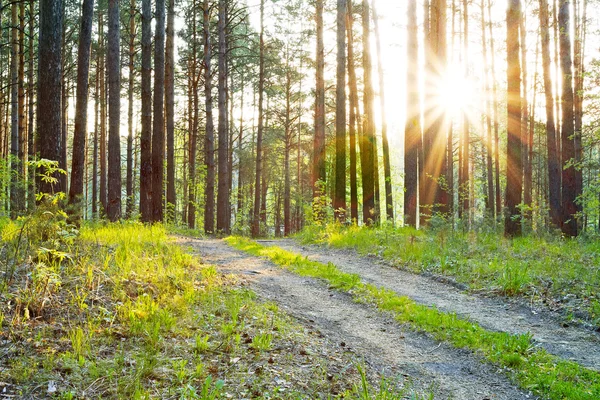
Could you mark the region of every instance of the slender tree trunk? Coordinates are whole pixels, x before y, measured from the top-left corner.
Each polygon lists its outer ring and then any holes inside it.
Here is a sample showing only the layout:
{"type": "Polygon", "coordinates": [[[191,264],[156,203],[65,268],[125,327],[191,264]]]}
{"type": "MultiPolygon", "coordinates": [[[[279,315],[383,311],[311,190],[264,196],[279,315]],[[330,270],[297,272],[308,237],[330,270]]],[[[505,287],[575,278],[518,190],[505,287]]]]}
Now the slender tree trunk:
{"type": "Polygon", "coordinates": [[[218,57],[218,107],[219,111],[218,122],[218,182],[217,205],[217,232],[229,233],[230,206],[229,191],[229,180],[228,161],[229,151],[228,147],[229,135],[227,124],[227,93],[226,89],[227,79],[227,70],[226,53],[227,47],[225,30],[226,26],[226,0],[219,0],[218,7],[219,18],[218,19],[218,44],[219,48],[218,57]]]}
{"type": "Polygon", "coordinates": [[[346,0],[337,0],[337,71],[336,75],[337,79],[336,86],[336,124],[335,185],[334,208],[337,221],[345,222],[346,216],[346,115],[346,13],[346,0]]]}
{"type": "Polygon", "coordinates": [[[18,156],[19,160],[19,177],[20,183],[18,187],[19,201],[19,213],[26,211],[26,194],[25,190],[27,181],[27,133],[28,127],[26,121],[25,71],[25,1],[19,3],[19,33],[18,46],[19,50],[18,61],[18,77],[19,87],[18,96],[19,108],[18,112],[19,118],[19,152],[18,156]]]}
{"type": "MultiPolygon", "coordinates": [[[[585,72],[584,54],[587,23],[587,0],[574,0],[575,22],[574,59],[573,63],[574,71],[574,136],[575,158],[578,165],[575,172],[576,176],[576,193],[581,194],[583,190],[583,169],[581,163],[583,159],[582,134],[583,118],[583,108],[585,72]],[[581,10],[582,4],[583,2],[583,11],[581,10]]],[[[578,209],[581,210],[581,205],[578,203],[578,209]]],[[[586,224],[582,225],[585,229],[586,224]]]]}
{"type": "Polygon", "coordinates": [[[418,207],[417,199],[418,191],[418,148],[421,141],[421,129],[420,122],[421,116],[418,56],[419,52],[418,43],[418,32],[416,0],[409,0],[407,14],[407,61],[408,61],[406,82],[407,88],[407,97],[412,100],[407,102],[404,151],[404,225],[417,227],[418,207]]]}
{"type": "Polygon", "coordinates": [[[126,218],[131,218],[134,207],[134,200],[133,183],[134,179],[133,162],[133,143],[134,139],[133,122],[134,85],[135,81],[135,50],[136,26],[135,22],[136,10],[136,0],[131,0],[129,14],[129,70],[128,93],[128,127],[127,150],[127,163],[126,186],[126,218]]]}
{"type": "Polygon", "coordinates": [[[393,197],[392,190],[391,166],[389,145],[387,133],[388,129],[386,114],[385,109],[386,104],[385,99],[385,89],[383,65],[383,54],[381,48],[381,44],[379,28],[379,18],[374,3],[373,8],[373,17],[376,42],[376,46],[378,57],[378,65],[379,85],[380,91],[379,95],[382,121],[382,143],[384,170],[385,190],[385,202],[386,218],[393,223],[394,219],[393,197]]]}
{"type": "Polygon", "coordinates": [[[495,193],[496,215],[500,215],[502,211],[500,180],[499,153],[499,113],[498,109],[499,105],[498,98],[498,86],[496,77],[495,58],[495,43],[492,28],[492,23],[491,0],[488,0],[488,17],[490,22],[488,26],[490,37],[491,69],[491,75],[493,83],[493,102],[494,124],[494,164],[495,186],[495,193]]]}
{"type": "Polygon", "coordinates": [[[106,46],[104,38],[104,2],[99,4],[98,10],[99,26],[99,48],[100,56],[98,72],[100,75],[100,101],[100,141],[99,145],[100,169],[100,180],[99,189],[100,203],[102,207],[102,214],[105,215],[108,207],[107,200],[107,142],[106,121],[107,117],[106,94],[106,67],[105,56],[106,46]]]}
{"type": "Polygon", "coordinates": [[[151,76],[151,60],[152,40],[151,21],[152,17],[150,0],[142,0],[142,26],[141,49],[141,60],[142,64],[141,77],[141,109],[140,164],[140,208],[141,220],[147,223],[152,222],[153,218],[152,207],[153,202],[152,177],[152,99],[151,76]]]}
{"type": "Polygon", "coordinates": [[[99,167],[98,163],[99,151],[99,142],[98,144],[99,136],[99,103],[98,99],[99,93],[99,68],[98,66],[100,58],[97,54],[96,61],[95,86],[94,95],[94,125],[93,144],[92,189],[92,200],[91,204],[92,218],[97,220],[98,214],[98,177],[99,167]]]}
{"type": "MultiPolygon", "coordinates": [[[[463,128],[461,140],[462,154],[462,158],[460,168],[459,198],[462,204],[459,208],[459,216],[465,218],[469,226],[469,218],[471,206],[471,187],[472,185],[470,173],[470,121],[467,114],[463,112],[463,128]]],[[[469,59],[468,55],[469,31],[469,21],[468,0],[463,0],[463,47],[465,71],[464,69],[465,78],[469,73],[469,59]]]]}
{"type": "MultiPolygon", "coordinates": [[[[29,7],[29,35],[28,39],[29,49],[28,72],[28,109],[29,113],[28,118],[28,155],[29,161],[34,161],[36,154],[36,150],[34,136],[35,129],[34,124],[34,98],[35,94],[34,77],[34,29],[35,25],[34,2],[36,0],[30,0],[29,7]]],[[[35,168],[29,165],[28,176],[28,186],[27,203],[29,212],[33,211],[35,204],[35,168]]]]}
{"type": "Polygon", "coordinates": [[[189,228],[194,229],[196,224],[196,190],[197,186],[196,181],[196,160],[198,133],[199,115],[199,106],[198,85],[199,75],[197,71],[198,60],[197,59],[197,4],[195,0],[191,4],[192,10],[192,58],[190,68],[190,78],[191,101],[192,105],[189,118],[192,120],[190,132],[189,158],[189,180],[187,208],[187,223],[189,228]]]}
{"type": "MultiPolygon", "coordinates": [[[[37,130],[39,142],[39,152],[42,159],[58,161],[61,157],[62,101],[62,76],[62,60],[61,43],[63,19],[62,6],[62,0],[40,0],[39,37],[39,60],[45,60],[38,70],[37,130]]],[[[62,186],[39,180],[37,185],[41,193],[54,193],[64,190],[62,186]]]]}
{"type": "Polygon", "coordinates": [[[486,23],[485,16],[485,0],[481,0],[481,18],[482,40],[484,70],[485,82],[485,91],[486,95],[485,104],[486,116],[485,114],[486,124],[486,161],[487,183],[487,191],[486,206],[487,212],[490,217],[494,217],[495,207],[494,181],[493,164],[493,152],[492,125],[491,102],[488,98],[490,91],[490,80],[494,78],[489,76],[489,69],[487,53],[486,23]]]}
{"type": "Polygon", "coordinates": [[[520,21],[520,30],[522,74],[522,98],[521,102],[522,112],[521,129],[523,141],[522,143],[523,149],[522,153],[523,161],[523,171],[524,175],[523,186],[523,203],[526,208],[522,216],[527,220],[531,220],[531,214],[528,209],[531,205],[532,199],[532,170],[531,161],[529,158],[530,148],[531,144],[528,139],[529,123],[528,78],[527,55],[527,47],[526,12],[522,10],[520,21]]]}
{"type": "Polygon", "coordinates": [[[507,75],[507,96],[508,110],[507,133],[508,137],[507,152],[507,183],[506,196],[505,235],[510,237],[520,236],[522,232],[520,212],[519,208],[522,198],[523,170],[522,159],[521,108],[521,88],[519,52],[520,48],[519,37],[519,27],[521,8],[520,0],[509,0],[507,15],[507,58],[508,62],[507,75]]]}
{"type": "Polygon", "coordinates": [[[154,71],[153,125],[152,140],[152,218],[154,222],[162,222],[164,218],[163,211],[165,141],[164,106],[165,80],[165,0],[156,0],[155,24],[154,71]]]}
{"type": "MultiPolygon", "coordinates": [[[[85,160],[85,152],[87,137],[87,128],[89,80],[89,71],[91,44],[94,4],[94,0],[84,0],[82,6],[81,26],[79,36],[78,55],[77,64],[78,68],[77,73],[77,83],[75,123],[73,145],[71,181],[69,195],[69,203],[74,204],[82,201],[84,185],[85,160]]],[[[81,203],[78,208],[81,212],[81,203]]]]}
{"type": "Polygon", "coordinates": [[[176,213],[175,168],[175,70],[175,60],[174,56],[175,42],[175,0],[168,0],[167,15],[167,29],[166,50],[165,73],[165,102],[166,132],[167,160],[167,222],[175,223],[176,213]]]}
{"type": "Polygon", "coordinates": [[[363,221],[366,225],[370,225],[377,221],[375,198],[375,184],[374,180],[376,171],[374,170],[375,164],[375,131],[373,117],[373,94],[371,74],[370,33],[370,8],[368,0],[363,0],[363,12],[362,17],[363,21],[363,58],[364,88],[363,103],[364,101],[363,131],[361,137],[361,164],[363,195],[363,221]]]}
{"type": "Polygon", "coordinates": [[[263,120],[264,82],[264,72],[265,68],[264,61],[264,0],[260,1],[260,22],[259,53],[259,71],[258,94],[259,98],[258,105],[258,122],[256,146],[256,169],[254,191],[254,205],[252,221],[252,227],[251,231],[253,237],[258,237],[260,234],[261,186],[262,166],[263,158],[262,160],[263,120]]]}
{"type": "Polygon", "coordinates": [[[347,1],[347,28],[348,50],[348,81],[350,102],[349,119],[350,163],[350,215],[353,223],[358,223],[359,219],[358,208],[358,193],[357,170],[357,156],[356,149],[357,143],[358,109],[358,92],[357,88],[354,56],[353,17],[352,1],[347,1]]]}
{"type": "Polygon", "coordinates": [[[290,155],[292,143],[291,98],[291,87],[292,85],[291,78],[290,53],[289,46],[286,49],[286,84],[285,88],[286,98],[285,134],[284,163],[284,235],[288,237],[291,233],[291,198],[290,155]]]}
{"type": "Polygon", "coordinates": [[[212,104],[212,83],[210,26],[210,9],[208,0],[204,0],[203,10],[204,60],[204,76],[206,127],[205,140],[205,162],[207,170],[205,192],[204,233],[214,233],[214,215],[215,199],[214,195],[215,177],[214,148],[214,132],[212,104]]]}
{"type": "Polygon", "coordinates": [[[119,12],[119,0],[109,0],[108,19],[108,56],[107,60],[109,89],[109,132],[108,155],[108,201],[107,216],[110,221],[116,221],[121,218],[121,193],[122,187],[120,141],[120,102],[121,98],[120,91],[121,72],[120,67],[120,35],[119,12]]]}
{"type": "MultiPolygon", "coordinates": [[[[323,30],[323,0],[316,0],[316,24],[317,38],[316,61],[316,78],[315,101],[315,111],[313,151],[313,166],[311,183],[313,188],[313,198],[315,199],[323,195],[324,187],[320,186],[319,182],[326,183],[326,158],[325,135],[325,94],[324,71],[324,53],[323,30]]],[[[325,215],[317,215],[317,219],[322,219],[325,215]]]]}
{"type": "Polygon", "coordinates": [[[19,95],[18,62],[19,47],[18,34],[18,4],[14,1],[11,6],[11,35],[10,66],[11,128],[11,142],[10,151],[11,155],[10,162],[11,167],[10,190],[10,212],[11,218],[16,219],[21,212],[20,199],[21,197],[19,188],[21,184],[21,178],[20,174],[21,170],[19,155],[20,146],[19,119],[19,95]]]}
{"type": "Polygon", "coordinates": [[[561,101],[562,117],[562,130],[561,134],[562,146],[562,217],[561,224],[562,232],[568,236],[577,236],[578,230],[576,215],[579,210],[577,203],[578,192],[576,168],[573,163],[576,158],[574,134],[574,98],[572,78],[573,74],[572,65],[572,55],[570,31],[570,0],[560,0],[559,14],[560,44],[560,59],[562,82],[562,97],[561,101]]]}

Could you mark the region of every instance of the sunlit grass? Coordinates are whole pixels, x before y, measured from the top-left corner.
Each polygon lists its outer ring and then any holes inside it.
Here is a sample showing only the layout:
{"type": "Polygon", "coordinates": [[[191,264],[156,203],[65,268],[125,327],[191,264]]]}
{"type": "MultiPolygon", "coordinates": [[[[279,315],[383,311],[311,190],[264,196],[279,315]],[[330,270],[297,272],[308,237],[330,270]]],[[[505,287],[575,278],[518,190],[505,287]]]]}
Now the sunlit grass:
{"type": "Polygon", "coordinates": [[[543,398],[554,399],[600,399],[600,373],[586,368],[576,363],[564,360],[549,354],[545,350],[537,348],[530,335],[513,335],[503,332],[488,331],[477,324],[459,317],[455,314],[444,312],[418,304],[406,296],[399,296],[390,290],[363,283],[357,275],[342,272],[331,263],[325,264],[310,260],[298,254],[273,246],[266,247],[250,240],[238,237],[227,238],[229,244],[250,254],[267,258],[279,265],[293,272],[301,275],[325,280],[328,284],[343,291],[351,293],[356,300],[376,305],[379,309],[393,313],[398,322],[408,324],[417,330],[429,333],[439,340],[445,341],[459,348],[466,348],[484,357],[489,361],[506,369],[519,383],[523,389],[530,390],[543,398]]]}

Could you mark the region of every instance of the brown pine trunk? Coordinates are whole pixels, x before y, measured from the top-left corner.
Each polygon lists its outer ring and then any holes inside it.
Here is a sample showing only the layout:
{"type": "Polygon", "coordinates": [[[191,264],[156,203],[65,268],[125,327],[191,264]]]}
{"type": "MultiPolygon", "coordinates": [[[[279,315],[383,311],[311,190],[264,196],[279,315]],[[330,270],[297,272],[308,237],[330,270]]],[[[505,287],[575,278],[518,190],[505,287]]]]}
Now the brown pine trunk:
{"type": "Polygon", "coordinates": [[[336,219],[341,222],[345,221],[347,212],[346,211],[346,39],[346,0],[337,0],[337,71],[336,76],[337,80],[336,85],[336,133],[335,176],[334,207],[336,219]]]}
{"type": "MultiPolygon", "coordinates": [[[[74,130],[72,159],[71,182],[69,194],[69,202],[74,205],[82,201],[84,185],[85,160],[85,152],[87,137],[87,128],[88,102],[89,84],[88,86],[90,57],[94,4],[94,0],[83,0],[82,9],[81,26],[79,36],[77,67],[77,83],[76,102],[75,125],[74,130]]],[[[82,204],[79,204],[80,212],[82,204]]]]}
{"type": "Polygon", "coordinates": [[[485,86],[485,107],[486,113],[485,117],[486,121],[486,162],[487,188],[486,209],[489,216],[493,218],[495,210],[495,201],[492,156],[493,152],[492,135],[492,126],[491,103],[489,99],[490,89],[490,85],[489,81],[494,78],[489,76],[489,68],[487,54],[486,22],[485,19],[485,0],[481,0],[481,18],[482,40],[485,86]]]}
{"type": "Polygon", "coordinates": [[[406,83],[407,87],[407,94],[408,98],[413,100],[407,102],[404,149],[404,224],[413,227],[417,227],[418,207],[417,199],[418,191],[418,150],[421,139],[421,130],[420,121],[421,117],[420,102],[419,73],[418,56],[419,58],[418,37],[418,32],[416,0],[409,0],[408,6],[407,19],[408,24],[407,31],[407,58],[408,62],[406,83]]]}
{"type": "Polygon", "coordinates": [[[190,64],[190,81],[191,101],[192,105],[190,108],[189,117],[191,120],[191,124],[189,144],[189,185],[187,195],[187,223],[189,228],[194,229],[196,224],[196,180],[196,160],[198,133],[199,115],[199,103],[198,88],[199,74],[197,70],[197,28],[196,1],[194,0],[192,4],[192,52],[190,64]]]}
{"type": "Polygon", "coordinates": [[[205,193],[204,228],[205,233],[214,233],[214,213],[215,199],[214,195],[215,177],[214,148],[214,132],[212,104],[212,84],[210,28],[210,9],[208,0],[204,0],[203,7],[203,25],[204,47],[204,78],[206,127],[205,140],[205,164],[207,169],[205,193]]]}
{"type": "Polygon", "coordinates": [[[579,210],[577,203],[578,192],[576,168],[573,163],[576,158],[576,150],[574,137],[574,97],[572,79],[573,74],[572,65],[572,53],[570,35],[570,0],[560,0],[559,15],[560,43],[560,59],[562,82],[562,129],[561,133],[562,149],[562,213],[561,228],[563,233],[568,236],[577,236],[578,230],[576,215],[579,210]]]}
{"type": "Polygon", "coordinates": [[[491,66],[491,75],[493,83],[493,104],[494,126],[494,164],[495,186],[495,194],[496,216],[501,215],[502,211],[501,191],[500,184],[499,150],[499,113],[498,109],[499,105],[498,98],[498,88],[496,76],[495,59],[495,44],[492,28],[491,0],[488,0],[488,17],[490,21],[488,28],[489,28],[490,40],[491,66]]]}
{"type": "Polygon", "coordinates": [[[507,181],[506,196],[505,235],[509,237],[520,236],[522,232],[521,221],[521,216],[519,208],[522,198],[523,170],[521,124],[521,88],[519,52],[520,48],[519,37],[519,30],[521,7],[520,0],[510,0],[507,12],[507,58],[508,62],[507,73],[507,104],[508,110],[507,133],[508,137],[507,146],[507,181]]]}
{"type": "MultiPolygon", "coordinates": [[[[468,226],[471,206],[471,190],[472,184],[470,174],[470,122],[466,113],[463,113],[463,128],[461,140],[462,154],[462,158],[460,168],[459,181],[459,199],[461,199],[461,207],[459,207],[459,218],[465,218],[468,226]]],[[[465,78],[469,73],[469,60],[468,56],[469,30],[469,17],[468,4],[467,0],[463,0],[463,53],[464,51],[465,78]]]]}
{"type": "MultiPolygon", "coordinates": [[[[317,38],[316,61],[316,78],[315,101],[315,111],[313,151],[313,161],[312,178],[311,182],[313,190],[313,199],[317,198],[323,194],[321,184],[326,183],[325,122],[325,94],[324,71],[324,54],[323,31],[323,0],[316,0],[316,26],[317,38]]],[[[324,215],[316,215],[316,218],[323,219],[324,215]]]]}
{"type": "Polygon", "coordinates": [[[121,98],[120,91],[120,35],[119,12],[119,0],[109,0],[108,19],[108,54],[107,61],[109,88],[109,131],[108,154],[108,201],[107,216],[109,220],[114,222],[121,218],[121,193],[122,189],[120,141],[120,102],[121,98]]]}
{"type": "Polygon", "coordinates": [[[176,219],[175,163],[175,61],[174,55],[175,43],[175,0],[168,0],[167,15],[167,30],[166,49],[165,72],[165,102],[166,132],[167,162],[167,191],[166,195],[167,209],[166,221],[174,223],[176,219]]]}
{"type": "Polygon", "coordinates": [[[152,39],[151,24],[152,14],[150,0],[142,0],[142,25],[141,48],[141,61],[142,65],[141,74],[141,124],[140,147],[140,207],[141,221],[147,223],[152,222],[152,132],[152,114],[151,59],[152,39]]]}
{"type": "Polygon", "coordinates": [[[18,60],[19,48],[18,33],[19,29],[18,24],[18,4],[14,1],[11,6],[11,27],[10,74],[10,86],[11,120],[10,163],[11,167],[10,182],[10,214],[12,219],[16,219],[21,212],[20,198],[22,197],[19,190],[21,183],[21,178],[20,174],[21,170],[21,161],[19,157],[20,148],[19,117],[19,75],[18,60]]]}
{"type": "Polygon", "coordinates": [[[106,122],[107,118],[106,91],[106,68],[105,55],[106,47],[104,37],[104,6],[98,7],[99,29],[99,50],[100,56],[98,72],[100,75],[100,92],[100,132],[99,155],[100,159],[99,163],[100,169],[99,197],[102,208],[101,213],[105,216],[108,206],[107,201],[107,131],[106,122]]]}
{"type": "MultiPolygon", "coordinates": [[[[34,136],[35,129],[34,122],[34,98],[35,94],[34,77],[34,30],[35,24],[34,3],[35,0],[30,0],[29,7],[29,35],[28,42],[29,46],[28,65],[28,157],[29,161],[35,160],[36,150],[34,136]]],[[[30,212],[35,208],[35,168],[30,165],[28,172],[27,201],[27,210],[30,212]]]]}
{"type": "Polygon", "coordinates": [[[225,0],[219,0],[218,5],[218,45],[219,49],[218,56],[218,172],[217,211],[217,232],[229,233],[230,206],[229,191],[229,137],[227,115],[227,70],[226,53],[227,49],[226,36],[226,16],[227,12],[225,0]]]}
{"type": "Polygon", "coordinates": [[[165,82],[165,0],[157,0],[155,5],[156,9],[155,16],[154,67],[154,87],[153,110],[152,154],[152,220],[155,222],[162,222],[164,218],[163,211],[164,171],[165,135],[164,104],[165,82]]]}
{"type": "Polygon", "coordinates": [[[260,233],[261,187],[261,183],[263,156],[262,152],[263,130],[263,123],[264,119],[263,112],[264,90],[264,68],[265,70],[264,59],[264,0],[260,1],[260,22],[259,53],[259,71],[258,94],[259,98],[258,103],[258,123],[256,145],[256,167],[254,189],[254,200],[252,220],[252,227],[251,232],[253,237],[258,237],[260,233]]]}
{"type": "Polygon", "coordinates": [[[358,94],[354,61],[354,46],[353,23],[354,20],[353,13],[352,1],[347,1],[347,28],[348,50],[348,75],[349,97],[349,119],[350,163],[350,215],[353,223],[358,223],[359,219],[358,206],[357,159],[356,147],[357,145],[357,128],[360,124],[358,121],[358,94]]]}
{"type": "Polygon", "coordinates": [[[528,209],[531,205],[532,199],[532,170],[531,161],[529,157],[531,143],[528,141],[529,123],[528,78],[527,57],[527,49],[526,12],[522,10],[520,22],[520,30],[522,74],[522,98],[521,102],[522,112],[521,129],[523,141],[523,152],[522,150],[524,179],[523,182],[523,202],[525,206],[525,210],[523,214],[524,219],[531,220],[531,214],[528,209]]]}
{"type": "Polygon", "coordinates": [[[135,22],[136,10],[136,0],[131,0],[129,14],[129,70],[128,93],[128,127],[127,150],[126,194],[126,218],[130,218],[133,212],[134,204],[133,179],[134,175],[133,168],[133,142],[134,138],[133,125],[133,112],[135,73],[135,50],[136,26],[135,22]]]}
{"type": "MultiPolygon", "coordinates": [[[[63,18],[62,7],[62,0],[40,0],[39,36],[38,47],[39,60],[44,60],[44,68],[38,68],[37,128],[40,158],[57,161],[61,158],[62,104],[62,54],[61,50],[63,18]]],[[[37,185],[41,193],[54,193],[65,189],[58,185],[38,180],[37,185]]]]}

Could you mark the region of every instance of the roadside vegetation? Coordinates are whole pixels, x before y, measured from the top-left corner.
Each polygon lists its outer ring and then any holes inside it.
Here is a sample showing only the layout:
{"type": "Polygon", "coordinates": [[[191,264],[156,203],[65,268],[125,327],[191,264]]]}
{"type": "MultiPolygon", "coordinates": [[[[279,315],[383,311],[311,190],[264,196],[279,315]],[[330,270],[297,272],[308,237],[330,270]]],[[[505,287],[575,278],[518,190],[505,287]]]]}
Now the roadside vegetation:
{"type": "Polygon", "coordinates": [[[2,220],[0,226],[2,238],[2,272],[0,277],[0,392],[3,396],[70,399],[81,398],[130,399],[160,398],[201,399],[233,398],[302,399],[314,398],[401,399],[412,395],[409,382],[384,379],[366,371],[360,361],[342,349],[333,354],[324,353],[323,339],[316,333],[303,328],[272,304],[259,302],[255,295],[233,277],[220,274],[215,267],[204,264],[173,242],[162,225],[148,226],[135,223],[85,225],[80,229],[68,223],[67,217],[55,203],[47,203],[32,216],[15,221],[2,220]]]}
{"type": "Polygon", "coordinates": [[[390,225],[369,228],[354,226],[346,227],[339,224],[329,224],[325,226],[313,225],[298,234],[298,238],[305,244],[322,244],[335,248],[356,250],[359,254],[380,257],[397,267],[415,272],[445,276],[468,286],[470,290],[507,296],[527,297],[529,301],[541,301],[551,309],[560,311],[565,317],[565,324],[574,321],[600,328],[600,240],[583,236],[573,239],[566,239],[552,235],[538,236],[532,235],[508,239],[493,229],[464,232],[454,230],[442,224],[423,230],[411,228],[397,228],[390,225]]]}
{"type": "Polygon", "coordinates": [[[455,314],[442,312],[438,310],[417,304],[409,298],[397,295],[391,291],[363,283],[358,275],[345,273],[332,264],[325,264],[309,260],[301,255],[283,250],[275,246],[266,247],[248,239],[233,237],[227,239],[229,244],[252,255],[265,257],[280,266],[300,275],[322,279],[330,286],[344,292],[350,293],[356,301],[372,304],[383,311],[392,313],[398,322],[410,325],[413,329],[431,334],[436,339],[448,342],[458,348],[466,348],[505,370],[522,388],[546,399],[600,399],[600,373],[575,363],[558,358],[537,347],[529,335],[511,335],[506,333],[489,331],[474,323],[459,317],[455,314]]]}

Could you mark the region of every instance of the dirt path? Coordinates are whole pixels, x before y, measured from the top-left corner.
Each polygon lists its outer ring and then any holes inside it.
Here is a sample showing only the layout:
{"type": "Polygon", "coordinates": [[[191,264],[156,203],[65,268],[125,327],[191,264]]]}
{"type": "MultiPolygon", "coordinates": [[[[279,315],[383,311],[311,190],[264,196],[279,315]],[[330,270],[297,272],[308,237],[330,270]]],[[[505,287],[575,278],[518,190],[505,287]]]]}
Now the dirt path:
{"type": "Polygon", "coordinates": [[[248,282],[261,298],[276,302],[284,311],[298,319],[302,323],[322,333],[332,346],[340,346],[353,352],[369,366],[391,377],[402,375],[412,380],[415,391],[425,393],[432,389],[437,399],[501,399],[512,400],[533,398],[514,387],[503,374],[488,364],[484,363],[470,352],[458,350],[430,339],[425,336],[399,326],[393,319],[382,315],[370,307],[353,302],[349,295],[330,290],[321,282],[292,274],[263,259],[247,255],[231,248],[221,241],[213,239],[181,239],[181,243],[192,247],[206,262],[216,265],[222,272],[236,274],[248,282]]]}
{"type": "Polygon", "coordinates": [[[394,268],[377,261],[373,258],[360,256],[354,251],[302,245],[290,239],[275,241],[259,241],[264,245],[276,245],[286,250],[302,254],[312,260],[326,263],[331,262],[343,271],[360,275],[364,282],[387,288],[427,306],[434,306],[445,312],[454,312],[458,315],[476,322],[488,329],[496,331],[504,331],[516,334],[531,333],[537,343],[551,353],[566,359],[575,361],[587,367],[600,370],[600,335],[584,328],[572,327],[564,327],[546,310],[536,310],[517,302],[507,302],[497,298],[488,298],[469,294],[451,286],[427,277],[394,268]]]}

